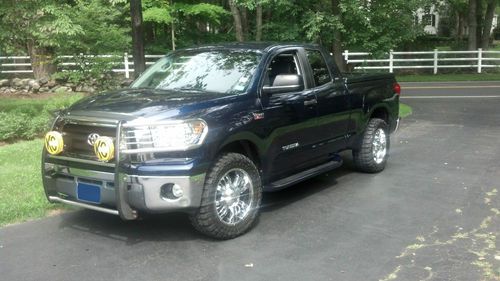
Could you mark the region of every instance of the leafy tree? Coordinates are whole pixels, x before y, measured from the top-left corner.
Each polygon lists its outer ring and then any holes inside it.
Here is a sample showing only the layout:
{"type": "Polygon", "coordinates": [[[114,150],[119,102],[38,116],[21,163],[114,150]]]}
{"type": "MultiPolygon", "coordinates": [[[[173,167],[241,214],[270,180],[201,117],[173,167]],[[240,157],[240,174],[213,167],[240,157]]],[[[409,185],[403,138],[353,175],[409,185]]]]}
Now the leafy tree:
{"type": "Polygon", "coordinates": [[[488,0],[487,2],[487,6],[484,17],[484,23],[481,36],[481,47],[488,50],[491,34],[491,32],[493,20],[495,13],[496,8],[500,5],[500,1],[498,0],[488,0]]]}
{"type": "MultiPolygon", "coordinates": [[[[132,34],[137,38],[144,38],[144,48],[152,53],[198,44],[229,41],[310,41],[320,43],[332,51],[338,64],[343,67],[341,52],[346,49],[368,51],[378,54],[409,45],[423,32],[422,26],[414,23],[417,9],[439,5],[442,13],[447,13],[458,41],[463,37],[466,29],[470,30],[469,48],[488,47],[493,16],[500,0],[293,0],[116,0],[2,0],[0,4],[0,50],[12,53],[28,53],[31,57],[36,78],[48,77],[55,69],[52,58],[58,54],[90,53],[97,54],[130,51],[132,34]],[[141,13],[143,18],[142,31],[131,27],[130,23],[138,21],[141,13]]],[[[133,58],[142,58],[144,52],[137,52],[133,58]]]]}
{"type": "Polygon", "coordinates": [[[56,51],[61,54],[73,54],[77,53],[96,54],[122,53],[129,51],[131,45],[130,30],[130,19],[128,16],[128,8],[122,4],[110,5],[110,2],[105,0],[76,0],[72,9],[76,11],[72,19],[76,23],[82,28],[83,32],[75,36],[73,40],[66,40],[56,51]]]}
{"type": "Polygon", "coordinates": [[[128,28],[123,26],[122,17],[123,13],[118,6],[110,6],[107,0],[79,0],[69,1],[41,0],[6,0],[0,4],[0,48],[5,49],[11,53],[25,52],[30,56],[35,79],[47,78],[57,70],[54,61],[55,53],[72,54],[81,52],[97,54],[104,52],[116,52],[128,50],[130,40],[128,34],[128,28]]]}
{"type": "Polygon", "coordinates": [[[224,38],[217,35],[225,23],[228,16],[229,12],[219,5],[210,3],[197,3],[192,1],[162,0],[144,0],[143,6],[144,14],[144,21],[153,25],[152,27],[153,31],[162,26],[169,30],[164,33],[170,33],[171,49],[175,49],[177,45],[176,41],[177,37],[181,40],[181,45],[189,45],[193,43],[200,43],[213,41],[206,35],[209,35],[219,39],[214,41],[219,41],[224,38]]]}
{"type": "Polygon", "coordinates": [[[55,72],[55,66],[53,62],[54,51],[69,39],[74,38],[84,32],[80,25],[73,21],[75,12],[68,3],[60,1],[50,0],[4,0],[0,12],[0,32],[1,42],[9,42],[8,48],[26,50],[31,58],[32,66],[35,78],[39,79],[48,77],[55,72]]]}

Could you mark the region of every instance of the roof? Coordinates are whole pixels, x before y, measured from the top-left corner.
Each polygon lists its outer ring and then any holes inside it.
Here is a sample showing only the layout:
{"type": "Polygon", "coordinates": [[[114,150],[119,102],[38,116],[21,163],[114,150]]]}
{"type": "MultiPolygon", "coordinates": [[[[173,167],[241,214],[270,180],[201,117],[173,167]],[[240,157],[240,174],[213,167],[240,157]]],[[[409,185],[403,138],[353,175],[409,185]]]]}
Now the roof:
{"type": "Polygon", "coordinates": [[[320,45],[315,44],[305,43],[283,42],[282,43],[276,42],[237,42],[233,43],[227,43],[207,45],[195,46],[186,49],[184,50],[203,49],[244,49],[248,50],[248,49],[265,52],[268,52],[275,48],[298,47],[307,47],[316,48],[320,45]]]}

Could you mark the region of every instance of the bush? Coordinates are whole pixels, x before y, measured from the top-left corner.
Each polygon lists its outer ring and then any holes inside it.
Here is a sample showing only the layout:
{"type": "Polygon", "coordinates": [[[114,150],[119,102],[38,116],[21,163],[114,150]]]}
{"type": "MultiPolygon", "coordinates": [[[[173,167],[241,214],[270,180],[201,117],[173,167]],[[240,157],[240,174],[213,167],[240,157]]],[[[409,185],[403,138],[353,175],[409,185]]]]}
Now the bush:
{"type": "Polygon", "coordinates": [[[434,49],[440,46],[451,46],[454,50],[456,44],[461,45],[464,41],[460,42],[456,42],[456,39],[452,37],[439,36],[435,35],[423,35],[418,37],[412,42],[403,47],[402,49],[410,51],[426,51],[434,49]]]}
{"type": "Polygon", "coordinates": [[[28,114],[11,112],[7,113],[1,112],[0,115],[0,120],[2,120],[2,124],[0,124],[0,141],[10,141],[18,139],[32,139],[39,135],[42,132],[48,129],[48,123],[50,119],[50,115],[46,116],[41,115],[39,116],[33,117],[28,114]]]}
{"type": "MultiPolygon", "coordinates": [[[[71,83],[77,85],[81,85],[94,86],[102,90],[114,88],[119,84],[117,79],[114,77],[112,70],[114,66],[121,63],[122,58],[118,56],[106,57],[101,57],[85,55],[81,54],[82,55],[77,55],[73,58],[75,65],[70,68],[65,67],[64,69],[60,68],[57,73],[53,75],[53,78],[57,80],[71,83]]],[[[61,66],[65,58],[60,58],[58,62],[61,66]]]]}
{"type": "Polygon", "coordinates": [[[65,94],[63,95],[57,95],[49,99],[40,100],[24,99],[4,99],[0,105],[0,141],[10,142],[20,140],[30,140],[40,136],[49,129],[54,111],[61,109],[66,108],[83,97],[77,94],[69,95],[65,94]]]}

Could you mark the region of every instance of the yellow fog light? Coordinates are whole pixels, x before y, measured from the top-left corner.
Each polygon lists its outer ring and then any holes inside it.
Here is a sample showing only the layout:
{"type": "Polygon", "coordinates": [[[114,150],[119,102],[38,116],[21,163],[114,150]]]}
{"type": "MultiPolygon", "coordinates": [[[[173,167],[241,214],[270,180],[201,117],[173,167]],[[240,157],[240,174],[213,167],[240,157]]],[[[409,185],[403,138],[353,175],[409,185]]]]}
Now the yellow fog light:
{"type": "Polygon", "coordinates": [[[112,160],[114,157],[114,146],[113,139],[109,137],[100,137],[95,141],[94,146],[94,151],[96,155],[100,161],[107,161],[105,162],[112,160]]]}
{"type": "Polygon", "coordinates": [[[62,152],[64,148],[64,143],[62,134],[56,131],[49,131],[45,136],[45,147],[48,153],[52,155],[56,155],[62,152]]]}

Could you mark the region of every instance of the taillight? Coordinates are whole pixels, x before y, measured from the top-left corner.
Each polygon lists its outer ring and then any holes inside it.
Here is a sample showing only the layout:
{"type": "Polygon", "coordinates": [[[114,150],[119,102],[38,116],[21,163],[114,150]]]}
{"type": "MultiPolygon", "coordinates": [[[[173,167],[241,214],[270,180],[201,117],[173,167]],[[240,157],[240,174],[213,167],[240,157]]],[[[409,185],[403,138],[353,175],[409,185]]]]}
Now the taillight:
{"type": "Polygon", "coordinates": [[[394,83],[393,86],[393,90],[395,94],[400,95],[401,93],[401,87],[398,83],[394,83]]]}

